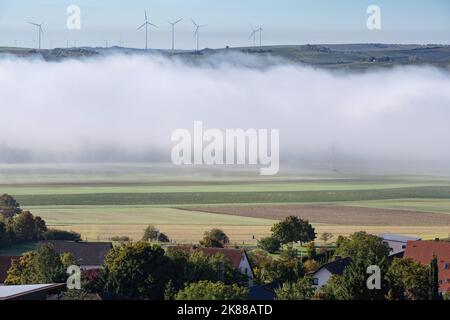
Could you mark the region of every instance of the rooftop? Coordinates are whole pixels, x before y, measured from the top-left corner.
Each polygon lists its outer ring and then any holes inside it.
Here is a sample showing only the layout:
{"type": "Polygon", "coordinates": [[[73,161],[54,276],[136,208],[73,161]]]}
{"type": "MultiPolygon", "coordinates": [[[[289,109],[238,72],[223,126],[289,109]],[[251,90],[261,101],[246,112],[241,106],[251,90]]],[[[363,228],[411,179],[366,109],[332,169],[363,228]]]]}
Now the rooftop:
{"type": "Polygon", "coordinates": [[[4,286],[0,286],[0,300],[10,300],[24,298],[29,295],[40,293],[45,293],[52,290],[64,288],[65,284],[35,284],[33,285],[22,285],[4,286]]]}
{"type": "Polygon", "coordinates": [[[437,256],[440,285],[440,290],[444,292],[450,291],[450,242],[444,241],[408,241],[404,255],[405,258],[411,258],[415,261],[420,263],[424,265],[429,265],[432,259],[434,254],[437,256]]]}
{"type": "Polygon", "coordinates": [[[384,240],[390,241],[401,242],[405,243],[408,241],[414,241],[421,240],[421,238],[412,236],[406,236],[397,234],[383,233],[385,234],[381,234],[378,236],[384,240]]]}
{"type": "Polygon", "coordinates": [[[331,274],[336,275],[342,275],[346,267],[350,265],[352,263],[352,259],[349,257],[348,257],[341,259],[337,259],[333,261],[323,265],[312,273],[313,274],[314,274],[323,269],[327,269],[331,274]]]}
{"type": "Polygon", "coordinates": [[[40,245],[47,243],[53,245],[55,252],[60,254],[65,253],[72,253],[75,257],[77,259],[77,263],[81,266],[99,266],[103,265],[105,257],[112,248],[112,243],[108,242],[86,242],[78,241],[80,242],[72,241],[46,241],[44,242],[40,242],[40,245]]]}

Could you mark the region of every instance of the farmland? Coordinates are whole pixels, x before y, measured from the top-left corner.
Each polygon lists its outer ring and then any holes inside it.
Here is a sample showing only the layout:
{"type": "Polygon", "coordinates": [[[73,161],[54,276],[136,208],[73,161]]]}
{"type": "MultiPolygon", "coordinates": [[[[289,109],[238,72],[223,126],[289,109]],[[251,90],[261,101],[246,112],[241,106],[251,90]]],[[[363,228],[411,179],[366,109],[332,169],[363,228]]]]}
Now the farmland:
{"type": "Polygon", "coordinates": [[[174,240],[180,242],[197,242],[204,231],[213,227],[223,228],[235,243],[254,243],[258,238],[269,234],[271,225],[279,219],[292,214],[309,219],[320,233],[326,231],[346,235],[357,230],[365,230],[372,233],[391,232],[406,234],[417,234],[425,238],[447,237],[450,232],[450,178],[445,176],[362,176],[349,173],[335,173],[304,170],[271,178],[261,177],[250,171],[205,169],[199,170],[172,168],[161,165],[128,164],[68,165],[0,165],[0,193],[8,193],[16,197],[22,207],[44,218],[49,226],[81,232],[84,239],[95,240],[105,240],[118,235],[126,235],[139,240],[146,225],[154,224],[174,240]]]}

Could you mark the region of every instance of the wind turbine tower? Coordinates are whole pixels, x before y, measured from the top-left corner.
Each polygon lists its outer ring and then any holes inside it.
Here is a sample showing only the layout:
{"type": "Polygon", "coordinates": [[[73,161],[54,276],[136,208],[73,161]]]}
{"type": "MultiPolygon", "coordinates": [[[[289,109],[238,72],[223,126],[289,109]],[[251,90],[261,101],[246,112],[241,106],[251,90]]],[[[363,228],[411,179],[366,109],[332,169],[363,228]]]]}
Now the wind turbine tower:
{"type": "Polygon", "coordinates": [[[41,34],[43,34],[42,24],[44,23],[39,24],[32,22],[28,22],[28,23],[37,27],[38,27],[38,49],[41,49],[41,34]]]}
{"type": "Polygon", "coordinates": [[[191,20],[193,24],[194,24],[195,28],[194,36],[196,36],[197,48],[197,52],[199,52],[199,40],[200,36],[199,32],[200,28],[208,26],[206,25],[198,25],[192,18],[191,20]]]}
{"type": "Polygon", "coordinates": [[[260,28],[255,31],[258,32],[259,32],[259,45],[261,49],[262,46],[262,35],[263,29],[261,26],[260,28]]]}
{"type": "Polygon", "coordinates": [[[147,51],[148,47],[148,25],[150,25],[156,28],[158,27],[154,24],[148,21],[147,14],[145,10],[145,21],[142,25],[138,27],[138,31],[139,30],[145,26],[145,32],[146,36],[145,41],[145,48],[147,51]]]}
{"type": "Polygon", "coordinates": [[[167,23],[171,24],[172,28],[172,51],[176,50],[175,49],[175,25],[182,21],[184,19],[182,18],[174,22],[169,22],[167,23]]]}
{"type": "Polygon", "coordinates": [[[249,39],[253,38],[253,47],[257,46],[256,45],[256,35],[258,31],[258,29],[256,29],[252,26],[251,25],[252,30],[251,35],[250,33],[249,39]]]}

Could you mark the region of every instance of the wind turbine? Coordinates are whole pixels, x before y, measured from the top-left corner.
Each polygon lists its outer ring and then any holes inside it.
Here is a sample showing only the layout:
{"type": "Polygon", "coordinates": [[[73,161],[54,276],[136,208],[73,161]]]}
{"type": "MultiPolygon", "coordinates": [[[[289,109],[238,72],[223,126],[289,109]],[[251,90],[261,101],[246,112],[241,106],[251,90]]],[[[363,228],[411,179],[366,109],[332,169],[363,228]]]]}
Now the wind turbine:
{"type": "Polygon", "coordinates": [[[148,21],[147,14],[145,10],[145,21],[142,25],[138,27],[138,31],[139,30],[145,26],[146,35],[145,48],[147,51],[148,47],[148,25],[150,25],[156,28],[157,28],[157,26],[148,21]]]}
{"type": "Polygon", "coordinates": [[[255,31],[255,32],[259,32],[259,45],[261,49],[262,45],[262,36],[263,28],[261,27],[256,30],[255,31]]]}
{"type": "Polygon", "coordinates": [[[28,22],[28,23],[37,27],[38,27],[38,49],[41,49],[41,35],[43,32],[42,26],[43,22],[40,24],[39,24],[32,22],[28,22]]]}
{"type": "Polygon", "coordinates": [[[182,18],[174,22],[170,22],[170,21],[167,23],[171,24],[172,28],[172,51],[174,51],[175,45],[174,38],[175,40],[175,25],[182,21],[184,19],[182,18]]]}
{"type": "Polygon", "coordinates": [[[256,45],[256,33],[260,30],[253,28],[255,27],[251,26],[252,30],[251,35],[250,33],[249,39],[253,38],[253,47],[257,46],[256,45]]]}
{"type": "Polygon", "coordinates": [[[205,27],[208,25],[198,25],[192,18],[191,20],[195,27],[194,37],[195,35],[197,39],[197,53],[199,50],[199,29],[203,27],[205,27]]]}

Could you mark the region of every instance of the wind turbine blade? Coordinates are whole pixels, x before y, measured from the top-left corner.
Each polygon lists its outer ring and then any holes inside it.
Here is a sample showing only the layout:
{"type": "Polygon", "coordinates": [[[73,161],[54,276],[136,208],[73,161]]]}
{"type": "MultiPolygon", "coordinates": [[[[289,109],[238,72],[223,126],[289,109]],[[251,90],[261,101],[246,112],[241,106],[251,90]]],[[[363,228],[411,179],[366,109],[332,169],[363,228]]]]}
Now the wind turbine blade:
{"type": "Polygon", "coordinates": [[[158,26],[152,23],[148,22],[148,24],[154,27],[158,28],[158,26]]]}
{"type": "Polygon", "coordinates": [[[201,25],[198,27],[207,27],[209,25],[204,24],[206,25],[201,25]]]}
{"type": "Polygon", "coordinates": [[[176,24],[182,21],[184,19],[182,18],[178,20],[173,24],[176,24]]]}
{"type": "Polygon", "coordinates": [[[147,21],[147,12],[145,10],[145,21],[147,21]]]}
{"type": "Polygon", "coordinates": [[[192,23],[197,27],[198,26],[196,22],[192,19],[191,18],[192,23]]]}
{"type": "Polygon", "coordinates": [[[143,23],[142,25],[137,28],[137,30],[139,30],[145,26],[146,24],[147,23],[143,23]]]}
{"type": "Polygon", "coordinates": [[[28,22],[29,24],[34,25],[39,27],[40,26],[36,23],[30,22],[28,22]]]}

